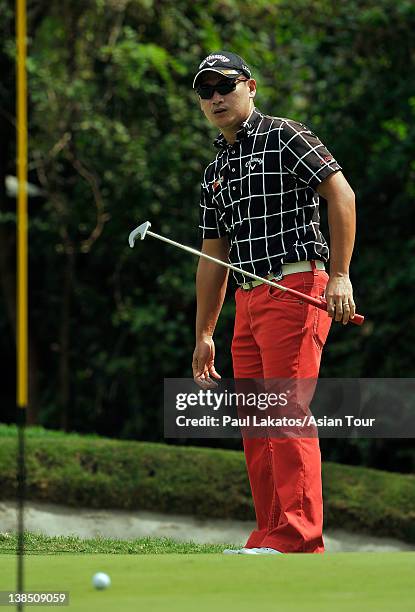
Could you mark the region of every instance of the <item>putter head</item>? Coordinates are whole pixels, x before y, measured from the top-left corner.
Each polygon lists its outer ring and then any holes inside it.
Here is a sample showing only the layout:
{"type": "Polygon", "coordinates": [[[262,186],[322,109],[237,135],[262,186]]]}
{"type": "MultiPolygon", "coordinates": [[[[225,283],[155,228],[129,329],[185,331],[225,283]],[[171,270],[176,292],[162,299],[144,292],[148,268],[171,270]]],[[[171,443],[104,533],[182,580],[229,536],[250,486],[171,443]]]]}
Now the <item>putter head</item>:
{"type": "Polygon", "coordinates": [[[133,249],[137,236],[140,236],[140,240],[144,240],[146,233],[150,226],[151,228],[151,223],[147,221],[136,228],[130,233],[129,238],[129,246],[133,249]]]}

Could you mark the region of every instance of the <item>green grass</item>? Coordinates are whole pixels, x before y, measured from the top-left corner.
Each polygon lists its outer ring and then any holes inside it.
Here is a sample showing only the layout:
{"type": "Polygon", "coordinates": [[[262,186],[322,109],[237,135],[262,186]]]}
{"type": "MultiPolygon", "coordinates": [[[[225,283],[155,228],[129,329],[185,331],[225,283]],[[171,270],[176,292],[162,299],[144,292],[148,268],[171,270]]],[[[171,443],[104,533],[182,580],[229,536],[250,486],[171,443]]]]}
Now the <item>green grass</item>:
{"type": "MultiPolygon", "coordinates": [[[[47,555],[71,553],[98,554],[156,554],[175,553],[179,554],[212,553],[222,552],[223,548],[236,548],[232,545],[220,544],[203,545],[190,542],[177,542],[170,538],[159,538],[149,537],[130,540],[119,540],[100,537],[85,539],[73,536],[64,536],[52,537],[41,534],[26,532],[24,540],[25,552],[29,555],[47,555]]],[[[17,546],[17,535],[13,533],[0,533],[0,554],[15,554],[17,546]]]]}
{"type": "MultiPolygon", "coordinates": [[[[72,433],[69,434],[63,431],[47,429],[41,426],[31,426],[25,428],[25,436],[29,438],[57,438],[63,439],[69,436],[73,439],[102,439],[102,437],[97,434],[90,433],[86,434],[72,433]]],[[[9,424],[0,423],[0,438],[8,437],[17,435],[17,426],[14,424],[7,425],[9,424]]]]}
{"type": "MultiPolygon", "coordinates": [[[[70,591],[70,612],[111,612],[115,611],[188,612],[251,612],[255,610],[293,612],[348,612],[352,610],[370,612],[409,612],[413,610],[413,573],[415,556],[411,553],[346,553],[335,555],[284,555],[273,557],[225,556],[221,554],[183,555],[173,553],[166,555],[92,555],[28,556],[25,561],[25,590],[60,590],[70,591]],[[104,591],[95,591],[91,585],[91,577],[98,571],[108,572],[112,581],[111,587],[104,591]]],[[[15,589],[15,564],[9,555],[0,555],[0,591],[15,589]]]]}
{"type": "MultiPolygon", "coordinates": [[[[63,433],[37,427],[26,429],[27,499],[76,507],[129,510],[142,510],[178,514],[189,514],[199,517],[254,520],[255,516],[243,452],[219,449],[174,446],[165,444],[107,439],[97,436],[63,433]]],[[[351,531],[398,538],[408,542],[415,542],[415,476],[326,462],[322,464],[325,528],[338,527],[351,531]]],[[[0,425],[0,500],[14,500],[17,494],[16,461],[16,427],[0,425]]]]}

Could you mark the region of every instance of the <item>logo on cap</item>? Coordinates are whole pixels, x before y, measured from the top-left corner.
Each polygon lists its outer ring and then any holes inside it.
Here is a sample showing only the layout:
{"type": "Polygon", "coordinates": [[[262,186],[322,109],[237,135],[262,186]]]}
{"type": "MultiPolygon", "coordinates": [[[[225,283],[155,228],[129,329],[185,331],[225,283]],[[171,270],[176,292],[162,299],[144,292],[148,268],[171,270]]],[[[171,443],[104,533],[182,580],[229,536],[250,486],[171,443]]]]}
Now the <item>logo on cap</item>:
{"type": "Polygon", "coordinates": [[[199,71],[206,63],[210,66],[212,66],[218,61],[225,63],[231,62],[230,61],[230,59],[223,55],[217,54],[213,54],[204,59],[201,63],[199,67],[199,71]]]}

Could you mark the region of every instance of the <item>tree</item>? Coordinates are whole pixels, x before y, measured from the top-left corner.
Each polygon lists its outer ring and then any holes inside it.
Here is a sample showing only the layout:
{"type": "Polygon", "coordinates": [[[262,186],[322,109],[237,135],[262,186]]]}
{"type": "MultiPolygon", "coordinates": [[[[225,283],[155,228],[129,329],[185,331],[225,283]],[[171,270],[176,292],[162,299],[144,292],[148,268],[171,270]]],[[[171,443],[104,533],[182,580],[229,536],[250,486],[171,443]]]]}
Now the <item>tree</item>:
{"type": "MultiPolygon", "coordinates": [[[[334,326],[323,360],[322,376],[410,376],[414,355],[412,303],[408,296],[414,271],[412,142],[414,137],[413,54],[414,5],[410,1],[370,0],[333,3],[329,0],[267,1],[210,0],[203,3],[175,3],[171,0],[91,0],[75,5],[66,0],[58,4],[32,2],[30,17],[29,63],[31,124],[30,157],[31,181],[39,183],[46,195],[31,205],[30,241],[32,345],[38,357],[30,362],[39,384],[39,421],[45,424],[121,436],[160,439],[162,428],[161,402],[163,377],[192,376],[195,259],[149,238],[131,252],[126,244],[129,231],[137,224],[150,219],[155,230],[187,244],[200,246],[197,232],[199,184],[203,167],[214,157],[213,132],[206,127],[191,87],[193,74],[201,58],[214,49],[231,48],[246,58],[258,80],[258,107],[265,112],[300,120],[316,132],[338,159],[357,194],[359,229],[352,271],[357,304],[369,321],[363,328],[334,326]]],[[[0,180],[0,263],[2,292],[9,309],[0,312],[1,346],[10,353],[13,334],[13,240],[14,204],[7,200],[0,180]]],[[[2,157],[1,171],[11,173],[14,166],[13,121],[13,12],[9,8],[2,25],[4,36],[1,100],[2,157]]],[[[230,346],[233,324],[232,285],[216,333],[218,369],[226,376],[232,376],[230,346]]],[[[361,449],[362,462],[370,455],[361,449]]]]}

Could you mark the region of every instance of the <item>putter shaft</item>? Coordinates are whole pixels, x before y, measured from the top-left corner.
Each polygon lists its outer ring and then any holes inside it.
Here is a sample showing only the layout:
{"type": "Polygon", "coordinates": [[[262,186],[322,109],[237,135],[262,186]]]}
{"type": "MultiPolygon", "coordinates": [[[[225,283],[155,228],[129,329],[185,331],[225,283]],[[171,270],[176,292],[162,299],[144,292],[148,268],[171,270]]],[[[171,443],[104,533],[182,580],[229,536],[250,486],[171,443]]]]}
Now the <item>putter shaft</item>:
{"type": "MultiPolygon", "coordinates": [[[[290,288],[286,287],[268,279],[262,278],[255,274],[243,270],[231,264],[208,255],[198,250],[175,241],[153,232],[148,229],[151,225],[148,221],[138,227],[130,233],[129,240],[130,247],[133,248],[137,236],[139,235],[142,241],[147,234],[155,238],[171,245],[208,260],[244,275],[255,280],[260,280],[262,283],[279,289],[297,297],[318,308],[327,312],[327,301],[322,298],[318,299],[290,288]]],[[[356,313],[354,317],[349,319],[351,323],[358,325],[362,325],[364,321],[364,316],[356,313]]]]}

